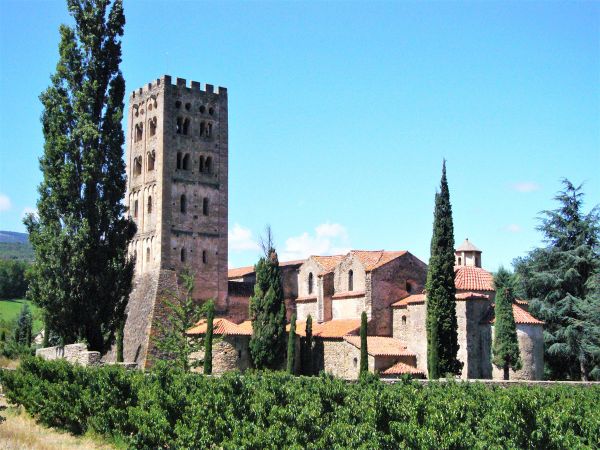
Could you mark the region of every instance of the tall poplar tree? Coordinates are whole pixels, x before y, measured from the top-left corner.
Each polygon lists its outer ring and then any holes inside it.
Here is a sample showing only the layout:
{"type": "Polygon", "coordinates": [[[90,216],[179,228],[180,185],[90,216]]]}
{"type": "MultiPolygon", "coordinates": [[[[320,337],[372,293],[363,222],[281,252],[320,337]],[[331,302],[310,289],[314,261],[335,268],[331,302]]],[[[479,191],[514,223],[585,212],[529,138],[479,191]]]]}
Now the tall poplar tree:
{"type": "Polygon", "coordinates": [[[59,59],[49,87],[39,96],[43,105],[42,122],[45,145],[40,165],[44,178],[39,187],[38,216],[29,215],[25,221],[35,253],[29,295],[45,312],[45,322],[66,344],[85,339],[91,350],[105,352],[114,341],[115,331],[123,319],[133,271],[133,262],[127,258],[127,246],[135,232],[135,225],[126,217],[123,202],[126,186],[123,152],[124,135],[121,124],[123,116],[125,84],[119,66],[121,59],[121,39],[125,22],[121,0],[67,0],[68,9],[75,22],[73,27],[62,25],[60,29],[59,59]]]}
{"type": "Polygon", "coordinates": [[[255,266],[256,278],[253,295],[250,299],[250,317],[252,321],[253,332],[249,344],[251,357],[255,368],[262,369],[266,368],[275,369],[282,368],[285,356],[286,320],[286,313],[278,257],[273,242],[270,228],[267,228],[267,235],[262,244],[264,255],[255,266]]]}
{"type": "Polygon", "coordinates": [[[455,297],[456,291],[454,273],[454,240],[452,211],[446,173],[446,164],[444,159],[441,181],[440,190],[435,196],[435,203],[433,233],[431,243],[431,252],[426,280],[427,308],[426,321],[428,352],[428,370],[430,379],[436,379],[447,374],[460,374],[463,365],[457,358],[458,346],[458,327],[456,315],[455,297]]]}
{"type": "Polygon", "coordinates": [[[360,356],[359,375],[363,375],[368,373],[368,350],[367,327],[367,315],[364,310],[361,315],[360,336],[360,345],[361,343],[360,352],[360,356]]]}

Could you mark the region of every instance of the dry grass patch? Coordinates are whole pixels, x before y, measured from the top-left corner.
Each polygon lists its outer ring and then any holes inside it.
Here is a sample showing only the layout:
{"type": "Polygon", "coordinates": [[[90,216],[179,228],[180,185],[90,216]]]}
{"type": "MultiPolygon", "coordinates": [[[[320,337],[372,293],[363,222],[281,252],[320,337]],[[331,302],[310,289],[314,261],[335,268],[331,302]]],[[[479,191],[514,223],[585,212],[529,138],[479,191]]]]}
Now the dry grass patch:
{"type": "Polygon", "coordinates": [[[7,406],[4,399],[0,396],[0,449],[17,450],[55,450],[60,449],[105,450],[111,450],[117,448],[113,446],[88,437],[76,437],[64,432],[59,431],[39,425],[30,417],[26,413],[22,408],[7,406]]]}

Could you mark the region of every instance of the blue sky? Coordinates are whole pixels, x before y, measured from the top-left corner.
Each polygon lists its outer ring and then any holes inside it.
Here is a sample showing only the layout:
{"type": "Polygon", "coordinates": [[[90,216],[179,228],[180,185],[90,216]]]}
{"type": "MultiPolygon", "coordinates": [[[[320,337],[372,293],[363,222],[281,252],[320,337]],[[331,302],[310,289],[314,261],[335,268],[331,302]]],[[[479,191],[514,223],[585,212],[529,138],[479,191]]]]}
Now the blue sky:
{"type": "MultiPolygon", "coordinates": [[[[350,248],[408,250],[427,262],[432,226],[433,202],[444,156],[447,160],[457,244],[467,237],[483,250],[483,266],[492,271],[541,243],[535,220],[540,210],[551,208],[562,177],[584,184],[588,209],[600,199],[600,4],[589,2],[364,2],[148,2],[125,0],[126,23],[122,68],[129,92],[164,74],[228,87],[230,120],[230,266],[254,264],[257,254],[255,241],[268,222],[273,228],[281,259],[295,259],[309,254],[342,252],[350,248]]],[[[63,1],[0,1],[0,229],[22,231],[22,212],[35,208],[40,175],[37,161],[43,150],[38,94],[46,88],[57,61],[58,25],[70,21],[63,1]]]]}

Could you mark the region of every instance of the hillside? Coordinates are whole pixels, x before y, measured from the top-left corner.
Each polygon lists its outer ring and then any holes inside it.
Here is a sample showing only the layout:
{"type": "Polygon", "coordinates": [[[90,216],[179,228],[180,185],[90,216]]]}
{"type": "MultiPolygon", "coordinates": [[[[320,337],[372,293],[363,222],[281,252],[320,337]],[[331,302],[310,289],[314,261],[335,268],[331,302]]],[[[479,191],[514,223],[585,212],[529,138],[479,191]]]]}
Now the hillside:
{"type": "Polygon", "coordinates": [[[29,234],[9,231],[0,231],[0,259],[12,259],[32,261],[34,257],[34,255],[32,247],[28,240],[28,235],[29,234]]]}

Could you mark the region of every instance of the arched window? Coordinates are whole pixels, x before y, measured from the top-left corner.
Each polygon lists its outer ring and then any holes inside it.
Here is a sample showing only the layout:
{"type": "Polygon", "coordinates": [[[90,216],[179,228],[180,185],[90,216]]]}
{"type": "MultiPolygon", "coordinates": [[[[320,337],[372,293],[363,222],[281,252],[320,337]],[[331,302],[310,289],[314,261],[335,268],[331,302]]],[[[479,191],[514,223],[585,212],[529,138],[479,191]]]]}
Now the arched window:
{"type": "Polygon", "coordinates": [[[462,265],[462,258],[460,257],[458,257],[458,264],[459,266],[462,265]]]}
{"type": "Polygon", "coordinates": [[[147,153],[147,171],[151,171],[154,170],[155,162],[155,152],[153,149],[152,151],[147,153]]]}
{"type": "Polygon", "coordinates": [[[180,253],[180,260],[181,262],[185,262],[186,260],[186,249],[183,247],[182,246],[180,253]]]}
{"type": "Polygon", "coordinates": [[[309,273],[308,282],[308,294],[311,295],[313,291],[313,272],[309,273]]]}
{"type": "Polygon", "coordinates": [[[139,157],[134,158],[134,175],[136,176],[141,175],[142,169],[142,158],[141,156],[139,157]]]}
{"type": "Polygon", "coordinates": [[[135,133],[134,142],[138,142],[142,140],[143,136],[143,125],[144,124],[140,123],[135,126],[135,133]]]}
{"type": "Polygon", "coordinates": [[[182,169],[185,170],[190,170],[190,154],[187,154],[187,153],[183,156],[182,163],[182,169]]]}
{"type": "Polygon", "coordinates": [[[177,134],[181,134],[183,130],[183,119],[182,117],[178,117],[176,123],[176,132],[177,134]]]}
{"type": "Polygon", "coordinates": [[[412,283],[411,283],[407,281],[406,284],[406,290],[410,295],[413,291],[413,287],[412,283]]]}
{"type": "Polygon", "coordinates": [[[183,125],[182,132],[184,135],[188,135],[189,127],[190,123],[190,119],[189,118],[185,118],[184,122],[183,120],[183,125]]]}
{"type": "Polygon", "coordinates": [[[208,216],[209,214],[209,199],[205,197],[203,200],[203,215],[208,216]]]}
{"type": "Polygon", "coordinates": [[[209,174],[213,173],[212,172],[212,157],[207,157],[205,163],[205,172],[209,174]]]}
{"type": "Polygon", "coordinates": [[[134,218],[137,218],[138,216],[138,200],[135,200],[134,203],[134,218]]]}
{"type": "Polygon", "coordinates": [[[177,163],[176,167],[177,169],[181,169],[182,161],[182,156],[181,152],[178,152],[177,155],[177,163]]]}
{"type": "Polygon", "coordinates": [[[152,213],[152,196],[148,196],[147,203],[147,213],[150,214],[152,213]]]}
{"type": "Polygon", "coordinates": [[[206,133],[206,122],[202,121],[200,124],[200,137],[205,137],[206,133]]]}
{"type": "Polygon", "coordinates": [[[149,262],[150,260],[150,247],[147,247],[146,252],[146,262],[149,262]]]}
{"type": "Polygon", "coordinates": [[[184,214],[185,214],[187,210],[186,197],[185,195],[181,195],[180,200],[180,212],[184,214]]]}
{"type": "Polygon", "coordinates": [[[199,165],[199,169],[200,173],[204,173],[205,169],[205,158],[204,156],[200,156],[199,165]]]}
{"type": "Polygon", "coordinates": [[[150,130],[150,136],[154,136],[156,134],[157,122],[157,118],[155,117],[149,121],[150,130]]]}
{"type": "Polygon", "coordinates": [[[348,273],[348,291],[353,291],[353,270],[350,270],[348,273]]]}
{"type": "Polygon", "coordinates": [[[405,326],[407,321],[407,320],[406,316],[402,316],[402,325],[405,326]]]}
{"type": "Polygon", "coordinates": [[[205,264],[207,264],[208,260],[207,252],[208,251],[204,250],[202,252],[202,262],[205,264]]]}
{"type": "Polygon", "coordinates": [[[212,133],[212,123],[207,123],[206,132],[206,137],[209,138],[211,137],[212,133]]]}

